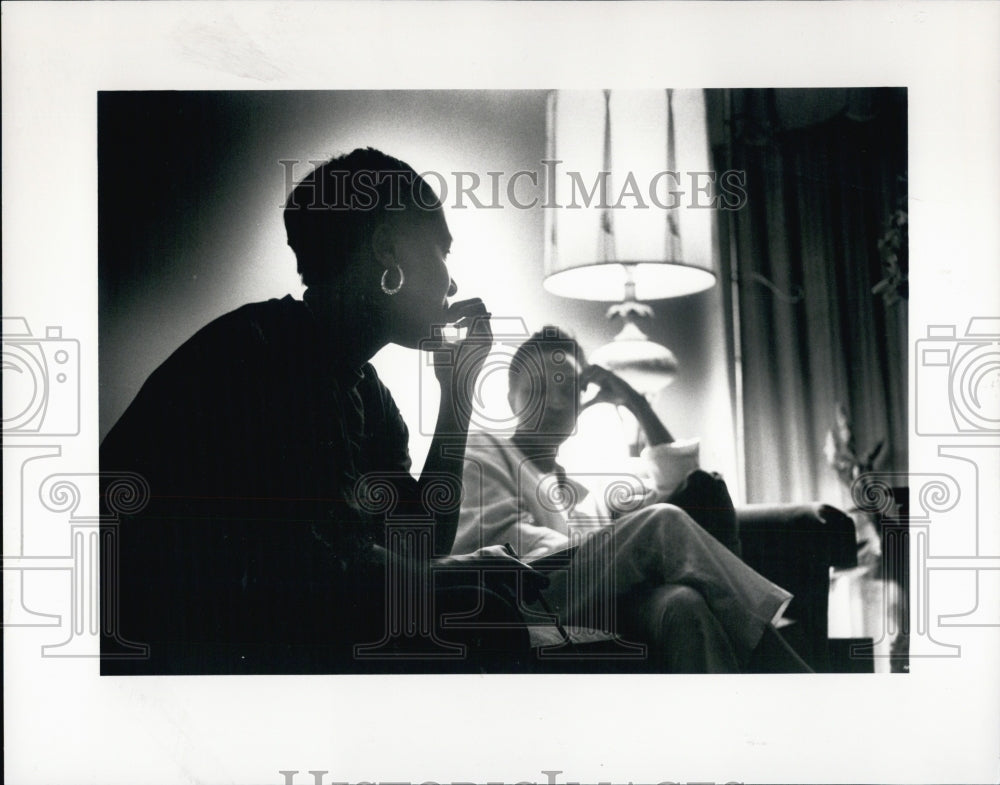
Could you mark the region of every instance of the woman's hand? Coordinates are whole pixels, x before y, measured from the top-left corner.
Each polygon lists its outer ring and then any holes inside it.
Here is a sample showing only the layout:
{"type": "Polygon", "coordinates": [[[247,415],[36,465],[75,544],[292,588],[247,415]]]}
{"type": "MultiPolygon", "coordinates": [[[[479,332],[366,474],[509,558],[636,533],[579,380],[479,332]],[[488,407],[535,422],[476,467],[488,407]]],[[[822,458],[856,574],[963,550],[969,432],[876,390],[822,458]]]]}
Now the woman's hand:
{"type": "Polygon", "coordinates": [[[520,571],[533,572],[535,571],[526,563],[517,558],[509,547],[505,545],[484,546],[473,552],[464,554],[456,554],[434,559],[435,566],[454,567],[475,567],[480,564],[491,566],[511,567],[520,571]]]}
{"type": "Polygon", "coordinates": [[[502,588],[510,592],[514,598],[518,596],[517,586],[521,586],[521,592],[526,600],[533,601],[541,590],[549,586],[549,579],[528,564],[518,559],[509,545],[493,545],[483,547],[469,554],[453,555],[435,559],[433,563],[436,568],[449,568],[462,571],[476,570],[481,571],[487,587],[495,591],[502,588]],[[518,582],[511,584],[508,579],[518,575],[518,582]]]}
{"type": "Polygon", "coordinates": [[[579,379],[581,390],[589,384],[595,384],[599,389],[597,395],[582,404],[580,412],[593,404],[608,403],[623,406],[631,412],[638,422],[649,445],[674,442],[673,437],[657,416],[648,400],[618,375],[598,365],[590,365],[581,372],[579,379]]]}
{"type": "Polygon", "coordinates": [[[490,315],[480,297],[451,303],[445,313],[448,324],[467,331],[466,338],[453,344],[442,340],[440,351],[435,351],[433,360],[436,376],[443,389],[451,392],[465,402],[472,402],[476,381],[493,344],[493,336],[489,319],[490,315]]]}
{"type": "Polygon", "coordinates": [[[598,365],[589,365],[581,373],[579,379],[581,390],[592,384],[599,388],[598,393],[592,398],[587,400],[581,407],[581,411],[589,406],[600,403],[609,403],[622,406],[634,411],[645,399],[621,377],[598,365]]]}

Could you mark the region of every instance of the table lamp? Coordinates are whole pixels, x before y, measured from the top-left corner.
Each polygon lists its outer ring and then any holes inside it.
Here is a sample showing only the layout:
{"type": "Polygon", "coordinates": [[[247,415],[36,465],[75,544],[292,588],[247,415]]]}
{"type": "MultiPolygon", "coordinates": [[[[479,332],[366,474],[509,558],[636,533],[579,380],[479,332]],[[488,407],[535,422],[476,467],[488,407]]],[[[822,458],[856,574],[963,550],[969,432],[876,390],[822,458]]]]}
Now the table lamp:
{"type": "Polygon", "coordinates": [[[650,397],[671,382],[677,373],[677,360],[669,349],[650,340],[639,326],[640,319],[653,316],[653,309],[644,302],[701,292],[715,284],[716,273],[712,239],[713,201],[704,91],[700,90],[637,90],[561,91],[550,92],[547,105],[547,163],[552,180],[546,207],[544,288],[557,295],[579,299],[616,302],[608,311],[608,318],[621,317],[625,325],[610,343],[591,353],[591,361],[618,373],[638,391],[650,397]]]}

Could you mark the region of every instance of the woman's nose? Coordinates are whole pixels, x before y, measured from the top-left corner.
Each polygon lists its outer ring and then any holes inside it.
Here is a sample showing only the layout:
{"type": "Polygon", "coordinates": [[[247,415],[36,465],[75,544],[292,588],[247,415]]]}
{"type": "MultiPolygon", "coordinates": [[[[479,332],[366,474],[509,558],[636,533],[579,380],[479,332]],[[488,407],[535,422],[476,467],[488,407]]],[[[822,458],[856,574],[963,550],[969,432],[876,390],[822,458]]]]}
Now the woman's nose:
{"type": "Polygon", "coordinates": [[[456,283],[454,279],[450,279],[449,288],[448,286],[447,296],[450,297],[454,296],[457,292],[458,288],[456,283]]]}

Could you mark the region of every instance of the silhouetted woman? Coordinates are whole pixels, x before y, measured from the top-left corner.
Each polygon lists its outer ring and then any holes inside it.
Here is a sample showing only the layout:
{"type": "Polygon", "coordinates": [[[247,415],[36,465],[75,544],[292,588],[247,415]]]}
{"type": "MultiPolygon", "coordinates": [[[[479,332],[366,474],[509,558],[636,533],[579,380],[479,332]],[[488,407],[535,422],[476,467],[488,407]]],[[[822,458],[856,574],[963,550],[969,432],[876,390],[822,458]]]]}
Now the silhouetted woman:
{"type": "MultiPolygon", "coordinates": [[[[116,474],[150,489],[146,508],[105,525],[105,559],[117,559],[118,598],[105,612],[104,672],[176,673],[428,670],[514,666],[527,648],[527,637],[512,606],[465,574],[445,571],[432,581],[425,572],[431,557],[448,555],[454,540],[472,386],[492,343],[487,310],[480,298],[450,301],[457,288],[445,265],[452,239],[438,198],[409,165],[369,147],[329,161],[303,178],[288,198],[283,220],[306,290],[303,300],[287,297],[243,306],[205,326],[156,369],[101,446],[106,489],[116,474]],[[433,349],[441,395],[437,426],[420,481],[411,477],[407,429],[391,396],[368,361],[388,343],[433,349]],[[504,622],[506,626],[441,629],[444,612],[476,612],[479,620],[504,622]],[[445,323],[467,328],[471,336],[458,344],[435,343],[445,323]],[[111,659],[128,641],[149,644],[149,659],[111,659]],[[386,524],[410,521],[388,539],[386,524]]],[[[498,548],[482,556],[519,566],[498,548]]],[[[472,557],[447,557],[453,566],[472,557]]]]}

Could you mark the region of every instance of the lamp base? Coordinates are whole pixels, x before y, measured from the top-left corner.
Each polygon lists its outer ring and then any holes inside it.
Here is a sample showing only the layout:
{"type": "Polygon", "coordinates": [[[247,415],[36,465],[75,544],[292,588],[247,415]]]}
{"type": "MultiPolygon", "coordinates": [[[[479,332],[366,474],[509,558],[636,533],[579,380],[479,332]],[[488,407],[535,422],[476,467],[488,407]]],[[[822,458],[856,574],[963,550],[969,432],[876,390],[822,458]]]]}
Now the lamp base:
{"type": "Polygon", "coordinates": [[[678,362],[674,354],[666,347],[651,340],[636,322],[637,315],[652,317],[653,312],[650,307],[630,299],[608,310],[608,317],[621,316],[624,321],[623,327],[612,341],[591,353],[590,361],[605,368],[620,376],[635,389],[648,397],[660,391],[675,379],[678,369],[678,362]]]}

